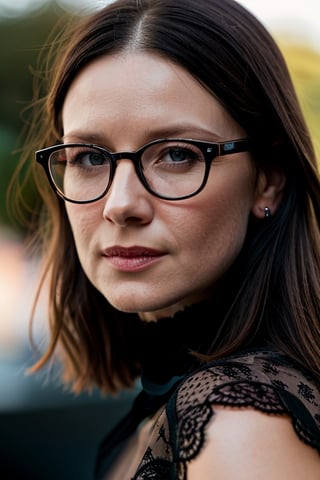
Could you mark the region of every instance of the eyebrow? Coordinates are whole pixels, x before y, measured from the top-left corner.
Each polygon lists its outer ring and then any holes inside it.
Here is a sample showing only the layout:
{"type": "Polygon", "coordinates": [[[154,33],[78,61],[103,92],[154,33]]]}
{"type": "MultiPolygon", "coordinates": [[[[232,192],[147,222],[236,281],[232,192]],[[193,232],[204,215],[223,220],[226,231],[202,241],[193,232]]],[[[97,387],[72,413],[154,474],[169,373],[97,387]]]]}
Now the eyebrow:
{"type": "MultiPolygon", "coordinates": [[[[148,129],[143,130],[143,135],[146,143],[153,140],[164,138],[191,138],[195,137],[203,140],[214,141],[218,142],[224,140],[221,136],[212,130],[201,128],[188,124],[180,124],[175,126],[152,130],[148,129]]],[[[108,145],[111,140],[106,133],[92,132],[77,130],[70,132],[62,137],[63,141],[72,139],[73,140],[88,143],[104,145],[108,145]]]]}

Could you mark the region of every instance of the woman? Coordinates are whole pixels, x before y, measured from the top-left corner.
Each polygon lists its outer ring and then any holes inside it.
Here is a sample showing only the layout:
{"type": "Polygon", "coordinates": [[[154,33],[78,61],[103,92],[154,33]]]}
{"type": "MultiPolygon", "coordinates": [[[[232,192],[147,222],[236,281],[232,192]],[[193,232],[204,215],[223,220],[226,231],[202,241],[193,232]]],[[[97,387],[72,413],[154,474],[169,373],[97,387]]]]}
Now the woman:
{"type": "Polygon", "coordinates": [[[82,22],[58,53],[43,111],[30,135],[38,147],[35,177],[45,205],[39,228],[46,261],[43,283],[49,277],[51,343],[34,370],[40,368],[59,350],[63,357],[64,377],[76,392],[96,386],[108,393],[132,386],[140,376],[143,388],[127,417],[102,443],[98,456],[96,478],[121,479],[310,479],[320,479],[320,318],[320,250],[320,188],[314,152],[284,60],[271,37],[254,17],[232,0],[119,0],[82,22]]]}

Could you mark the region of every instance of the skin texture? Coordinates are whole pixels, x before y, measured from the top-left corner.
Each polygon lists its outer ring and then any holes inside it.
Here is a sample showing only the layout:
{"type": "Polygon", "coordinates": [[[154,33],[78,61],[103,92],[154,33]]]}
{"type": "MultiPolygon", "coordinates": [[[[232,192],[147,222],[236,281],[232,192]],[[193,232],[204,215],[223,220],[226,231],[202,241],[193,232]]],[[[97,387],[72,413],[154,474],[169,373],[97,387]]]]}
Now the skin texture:
{"type": "MultiPolygon", "coordinates": [[[[78,205],[67,202],[66,206],[81,263],[89,279],[114,307],[122,311],[138,312],[144,320],[154,320],[164,315],[170,315],[187,305],[203,299],[236,258],[243,244],[250,212],[263,219],[266,204],[274,212],[280,197],[282,178],[276,174],[271,183],[265,174],[260,174],[257,189],[250,153],[239,153],[215,159],[205,189],[195,197],[176,202],[162,200],[147,192],[135,173],[133,163],[127,159],[119,161],[111,189],[104,198],[92,204],[78,205]],[[151,260],[142,256],[132,260],[106,257],[105,250],[113,246],[129,247],[140,246],[154,249],[160,254],[151,260]]],[[[66,97],[63,110],[64,142],[92,142],[106,147],[112,151],[133,151],[150,141],[160,138],[180,137],[211,141],[222,141],[247,137],[245,133],[214,98],[190,75],[180,67],[155,55],[133,52],[99,59],[90,64],[76,77],[66,97]]]]}
{"type": "Polygon", "coordinates": [[[284,416],[269,415],[249,408],[229,408],[214,406],[215,415],[209,425],[207,432],[207,439],[206,446],[194,460],[190,462],[188,470],[188,480],[208,479],[215,480],[229,480],[233,479],[242,480],[316,480],[320,478],[320,457],[316,450],[301,442],[293,429],[291,419],[284,416]]]}

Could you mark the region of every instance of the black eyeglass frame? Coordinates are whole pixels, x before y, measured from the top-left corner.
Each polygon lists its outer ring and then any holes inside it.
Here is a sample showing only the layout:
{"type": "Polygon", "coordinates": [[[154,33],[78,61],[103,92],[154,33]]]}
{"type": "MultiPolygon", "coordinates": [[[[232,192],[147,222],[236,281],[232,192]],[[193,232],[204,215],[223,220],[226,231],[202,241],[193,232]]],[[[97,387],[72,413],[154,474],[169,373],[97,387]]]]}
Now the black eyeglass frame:
{"type": "Polygon", "coordinates": [[[237,153],[250,151],[252,148],[252,144],[249,138],[245,138],[234,140],[230,140],[223,142],[209,142],[183,138],[165,138],[155,140],[144,145],[136,151],[130,152],[111,152],[104,147],[95,144],[77,143],[59,144],[35,151],[35,159],[43,168],[49,181],[51,187],[57,195],[61,197],[66,201],[79,204],[86,204],[96,202],[106,195],[112,183],[115,174],[118,160],[128,159],[133,162],[137,176],[147,191],[153,195],[164,200],[175,201],[186,199],[194,196],[201,192],[207,183],[211,164],[217,157],[237,153]],[[141,161],[141,156],[146,149],[153,145],[167,142],[177,142],[190,144],[196,146],[202,153],[205,160],[205,171],[203,180],[199,188],[190,194],[179,197],[170,197],[159,194],[150,187],[144,176],[141,161]],[[99,150],[110,162],[110,174],[109,181],[104,191],[94,199],[86,200],[74,200],[66,196],[59,188],[54,181],[50,168],[50,156],[56,151],[71,147],[80,147],[93,148],[99,150]]]}

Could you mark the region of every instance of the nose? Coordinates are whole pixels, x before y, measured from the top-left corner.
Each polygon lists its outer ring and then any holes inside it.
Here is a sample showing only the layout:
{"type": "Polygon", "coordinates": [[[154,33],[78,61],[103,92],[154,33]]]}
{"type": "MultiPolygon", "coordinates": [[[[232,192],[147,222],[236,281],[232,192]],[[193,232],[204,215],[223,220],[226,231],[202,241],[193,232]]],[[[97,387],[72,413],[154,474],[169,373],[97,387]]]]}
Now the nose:
{"type": "Polygon", "coordinates": [[[129,224],[145,225],[151,221],[153,216],[153,207],[152,196],[144,187],[137,176],[133,162],[128,159],[122,159],[118,162],[112,184],[105,198],[105,203],[103,212],[103,216],[105,220],[123,227],[129,224]]]}

